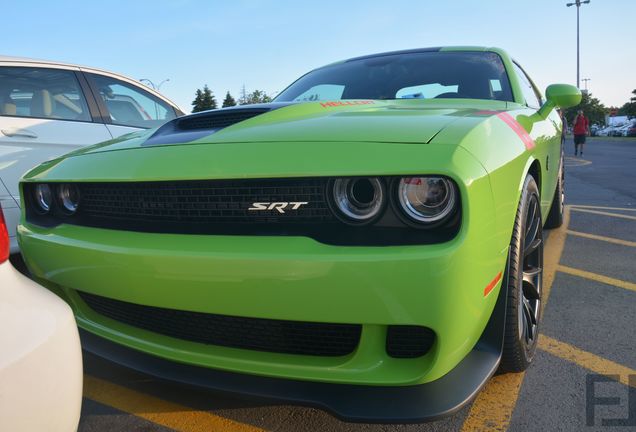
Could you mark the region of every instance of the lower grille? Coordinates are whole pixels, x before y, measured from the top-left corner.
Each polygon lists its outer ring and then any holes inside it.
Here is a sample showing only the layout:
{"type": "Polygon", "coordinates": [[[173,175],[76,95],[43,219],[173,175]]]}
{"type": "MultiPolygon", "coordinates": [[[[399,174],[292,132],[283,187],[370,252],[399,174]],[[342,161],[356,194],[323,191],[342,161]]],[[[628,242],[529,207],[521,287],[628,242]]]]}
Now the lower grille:
{"type": "Polygon", "coordinates": [[[134,304],[78,291],[82,300],[94,311],[106,317],[128,325],[175,338],[205,344],[260,351],[288,354],[336,357],[350,354],[358,347],[361,331],[361,325],[305,322],[249,318],[178,310],[134,304]]]}
{"type": "Polygon", "coordinates": [[[435,333],[429,328],[420,326],[402,325],[393,325],[388,327],[387,331],[386,348],[387,354],[392,357],[397,358],[416,358],[425,355],[431,348],[435,340],[435,333]]]}

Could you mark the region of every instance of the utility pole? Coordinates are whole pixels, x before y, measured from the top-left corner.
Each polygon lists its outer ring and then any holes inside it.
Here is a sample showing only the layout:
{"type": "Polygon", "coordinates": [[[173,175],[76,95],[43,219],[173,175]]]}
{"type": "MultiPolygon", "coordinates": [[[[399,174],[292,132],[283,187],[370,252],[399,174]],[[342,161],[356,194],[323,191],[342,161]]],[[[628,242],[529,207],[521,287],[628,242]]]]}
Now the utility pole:
{"type": "Polygon", "coordinates": [[[582,4],[589,4],[591,0],[575,0],[575,2],[566,4],[567,7],[576,6],[577,14],[577,82],[577,88],[580,88],[580,48],[579,33],[580,23],[579,14],[580,8],[582,4]]]}
{"type": "Polygon", "coordinates": [[[584,83],[585,89],[586,94],[588,90],[588,81],[592,81],[591,80],[590,78],[583,78],[582,80],[584,83]]]}

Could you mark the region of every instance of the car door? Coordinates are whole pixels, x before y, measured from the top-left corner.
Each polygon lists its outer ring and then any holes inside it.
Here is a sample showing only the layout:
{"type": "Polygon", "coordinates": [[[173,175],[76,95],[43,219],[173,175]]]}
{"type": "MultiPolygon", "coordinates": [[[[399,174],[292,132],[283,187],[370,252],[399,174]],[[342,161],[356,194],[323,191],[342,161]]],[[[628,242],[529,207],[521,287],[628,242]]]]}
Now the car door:
{"type": "Polygon", "coordinates": [[[11,251],[16,253],[15,229],[19,215],[20,198],[18,183],[23,174],[43,162],[62,155],[78,148],[111,139],[111,134],[101,120],[95,101],[90,91],[86,94],[88,87],[78,72],[77,68],[48,65],[21,64],[22,63],[0,63],[0,200],[5,210],[11,241],[11,251]]]}
{"type": "Polygon", "coordinates": [[[148,91],[143,86],[132,81],[120,79],[115,76],[90,72],[84,72],[90,84],[105,122],[111,134],[115,137],[138,130],[157,127],[181,114],[171,104],[148,91]]]}

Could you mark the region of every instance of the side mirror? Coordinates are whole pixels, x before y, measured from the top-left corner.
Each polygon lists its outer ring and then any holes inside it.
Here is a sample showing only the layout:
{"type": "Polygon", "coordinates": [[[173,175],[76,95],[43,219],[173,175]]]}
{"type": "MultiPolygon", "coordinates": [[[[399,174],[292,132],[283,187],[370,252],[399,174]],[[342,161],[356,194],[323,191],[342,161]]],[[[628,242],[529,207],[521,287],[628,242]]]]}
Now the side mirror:
{"type": "Polygon", "coordinates": [[[575,106],[581,103],[582,96],[581,92],[577,87],[566,84],[552,84],[546,88],[546,101],[539,111],[539,114],[544,118],[556,107],[563,109],[575,106]]]}

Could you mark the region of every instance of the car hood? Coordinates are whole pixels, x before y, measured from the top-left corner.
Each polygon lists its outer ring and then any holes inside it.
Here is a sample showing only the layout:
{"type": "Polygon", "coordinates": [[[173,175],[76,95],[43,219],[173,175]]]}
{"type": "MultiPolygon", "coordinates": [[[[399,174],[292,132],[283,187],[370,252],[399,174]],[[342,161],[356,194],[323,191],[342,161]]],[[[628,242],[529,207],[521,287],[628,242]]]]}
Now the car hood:
{"type": "Polygon", "coordinates": [[[175,119],[159,128],[130,134],[74,152],[70,156],[101,152],[170,145],[187,145],[225,143],[267,142],[372,142],[412,144],[425,144],[430,142],[440,131],[463,118],[479,117],[484,110],[507,110],[507,103],[499,101],[457,100],[362,100],[319,102],[262,104],[214,110],[175,119]]]}

